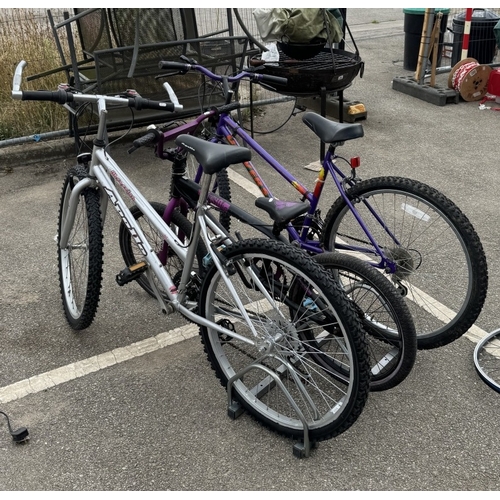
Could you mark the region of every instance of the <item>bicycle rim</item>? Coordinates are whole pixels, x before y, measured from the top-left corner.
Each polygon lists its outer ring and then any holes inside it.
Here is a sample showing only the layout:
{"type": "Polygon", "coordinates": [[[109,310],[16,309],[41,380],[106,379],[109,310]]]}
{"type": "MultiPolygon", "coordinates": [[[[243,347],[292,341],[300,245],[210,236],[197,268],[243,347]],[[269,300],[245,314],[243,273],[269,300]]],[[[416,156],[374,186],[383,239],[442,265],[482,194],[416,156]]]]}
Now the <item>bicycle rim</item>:
{"type": "Polygon", "coordinates": [[[227,258],[231,259],[239,269],[230,278],[238,296],[242,301],[257,333],[256,339],[238,309],[233,296],[214,266],[208,271],[201,289],[200,314],[234,331],[249,342],[219,334],[216,330],[201,327],[201,335],[210,361],[223,385],[227,387],[228,381],[235,377],[232,395],[250,414],[275,431],[289,436],[302,437],[304,430],[302,419],[292,403],[296,404],[307,423],[312,439],[318,440],[330,438],[344,431],[356,420],[366,399],[369,381],[369,370],[364,333],[348,299],[340,291],[334,281],[326,277],[319,266],[299,250],[267,240],[256,243],[239,243],[224,251],[227,258]],[[273,298],[271,304],[257,288],[244,263],[249,264],[273,298]],[[320,349],[310,338],[325,340],[320,349]],[[313,299],[306,294],[307,290],[314,290],[313,299]]]}
{"type": "Polygon", "coordinates": [[[478,374],[485,383],[497,392],[500,392],[500,328],[487,335],[476,345],[473,356],[475,367],[478,374]]]}
{"type": "MultiPolygon", "coordinates": [[[[60,288],[66,317],[70,325],[77,330],[87,328],[92,322],[98,306],[102,276],[102,227],[99,198],[97,191],[87,188],[80,195],[75,217],[66,248],[58,248],[58,253],[60,288]]],[[[73,188],[78,181],[86,176],[86,171],[81,167],[74,167],[69,170],[63,186],[59,215],[58,238],[61,233],[62,225],[66,218],[70,196],[73,188]]]]}

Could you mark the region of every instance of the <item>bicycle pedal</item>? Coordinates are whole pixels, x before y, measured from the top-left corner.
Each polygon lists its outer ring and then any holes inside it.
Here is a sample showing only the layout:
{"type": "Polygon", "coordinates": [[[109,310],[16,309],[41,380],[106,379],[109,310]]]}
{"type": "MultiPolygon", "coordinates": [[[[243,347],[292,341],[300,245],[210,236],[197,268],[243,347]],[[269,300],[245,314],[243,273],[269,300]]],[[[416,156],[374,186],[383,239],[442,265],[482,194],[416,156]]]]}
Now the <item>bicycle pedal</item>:
{"type": "Polygon", "coordinates": [[[126,268],[116,275],[116,280],[119,286],[123,286],[131,281],[135,280],[139,277],[147,270],[148,266],[146,262],[142,261],[137,263],[126,268]]]}

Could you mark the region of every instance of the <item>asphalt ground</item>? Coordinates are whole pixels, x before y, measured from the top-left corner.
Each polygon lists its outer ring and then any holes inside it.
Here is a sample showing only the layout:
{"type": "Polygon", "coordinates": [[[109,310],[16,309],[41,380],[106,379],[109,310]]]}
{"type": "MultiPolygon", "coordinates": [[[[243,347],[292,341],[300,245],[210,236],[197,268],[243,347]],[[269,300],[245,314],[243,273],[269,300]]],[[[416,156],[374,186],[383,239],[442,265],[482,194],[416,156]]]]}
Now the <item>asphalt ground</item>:
{"type": "MultiPolygon", "coordinates": [[[[298,460],[292,453],[293,442],[270,432],[245,414],[233,421],[227,415],[226,394],[208,364],[195,328],[176,315],[163,317],[155,302],[134,284],[118,288],[114,275],[123,268],[117,240],[118,216],[110,212],[105,230],[104,281],[96,321],[85,332],[73,332],[64,319],[59,291],[55,237],[60,193],[65,172],[75,160],[60,154],[72,148],[66,139],[0,149],[0,264],[0,410],[9,414],[13,428],[27,426],[31,438],[26,444],[16,445],[9,435],[5,419],[0,418],[0,489],[4,491],[154,491],[384,491],[488,491],[499,490],[498,395],[480,380],[473,366],[474,341],[465,336],[443,348],[419,352],[413,372],[393,390],[371,394],[359,420],[341,436],[319,444],[307,459],[298,460]]],[[[344,98],[366,105],[365,137],[343,146],[344,156],[361,156],[360,176],[398,175],[424,181],[442,191],[457,204],[473,223],[486,251],[490,279],[487,300],[476,325],[484,334],[500,326],[497,304],[500,290],[498,220],[500,175],[498,171],[498,112],[479,109],[476,101],[438,106],[391,89],[393,77],[412,75],[403,69],[403,15],[400,9],[351,9],[351,28],[366,69],[362,78],[355,78],[344,98]]],[[[312,184],[316,174],[302,167],[319,158],[319,144],[297,116],[273,134],[258,136],[259,141],[301,179],[312,184]]],[[[112,146],[113,156],[149,199],[161,201],[167,196],[168,167],[146,149],[127,155],[127,138],[112,146]]],[[[253,196],[234,182],[233,200],[253,211],[253,196]]],[[[286,188],[273,173],[266,172],[268,183],[285,199],[286,188]]],[[[437,79],[444,84],[447,74],[437,79]]]]}

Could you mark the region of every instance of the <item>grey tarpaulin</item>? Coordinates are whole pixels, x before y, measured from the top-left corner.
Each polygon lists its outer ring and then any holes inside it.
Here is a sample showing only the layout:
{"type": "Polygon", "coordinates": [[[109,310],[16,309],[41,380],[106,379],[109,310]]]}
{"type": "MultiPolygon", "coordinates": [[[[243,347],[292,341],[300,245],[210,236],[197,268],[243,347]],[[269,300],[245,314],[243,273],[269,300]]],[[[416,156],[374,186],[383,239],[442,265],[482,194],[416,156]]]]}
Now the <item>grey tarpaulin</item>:
{"type": "Polygon", "coordinates": [[[313,41],[323,41],[331,44],[340,42],[342,38],[342,29],[341,24],[338,19],[334,14],[335,9],[306,8],[302,9],[274,8],[267,9],[263,8],[253,9],[253,14],[262,39],[266,43],[276,41],[282,41],[296,43],[307,43],[313,41]]]}

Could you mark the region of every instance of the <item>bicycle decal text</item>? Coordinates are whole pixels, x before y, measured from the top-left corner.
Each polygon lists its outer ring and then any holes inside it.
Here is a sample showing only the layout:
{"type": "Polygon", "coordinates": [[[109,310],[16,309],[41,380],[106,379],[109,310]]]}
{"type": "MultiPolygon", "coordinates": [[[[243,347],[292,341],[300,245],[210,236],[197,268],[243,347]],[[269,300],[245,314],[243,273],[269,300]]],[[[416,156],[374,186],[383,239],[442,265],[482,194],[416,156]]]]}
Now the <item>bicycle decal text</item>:
{"type": "Polygon", "coordinates": [[[110,174],[119,184],[127,195],[134,201],[135,201],[135,197],[131,191],[122,181],[114,170],[110,170],[110,174]]]}
{"type": "Polygon", "coordinates": [[[228,211],[230,206],[230,202],[227,201],[212,193],[208,193],[208,199],[209,203],[214,205],[223,211],[226,212],[228,211]]]}

